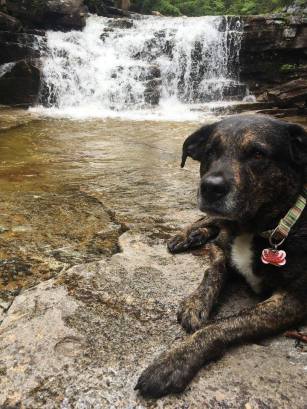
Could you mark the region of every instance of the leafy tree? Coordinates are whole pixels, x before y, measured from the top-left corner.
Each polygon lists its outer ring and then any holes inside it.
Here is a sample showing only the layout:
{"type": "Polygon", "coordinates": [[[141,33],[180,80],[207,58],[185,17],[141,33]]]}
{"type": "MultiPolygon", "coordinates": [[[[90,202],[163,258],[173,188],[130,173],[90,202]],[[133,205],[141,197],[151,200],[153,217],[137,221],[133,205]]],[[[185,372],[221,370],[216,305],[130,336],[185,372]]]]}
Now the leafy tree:
{"type": "MultiPolygon", "coordinates": [[[[165,15],[169,15],[176,16],[181,15],[194,16],[209,15],[232,14],[263,14],[278,10],[293,3],[293,0],[131,0],[133,10],[145,13],[149,13],[154,10],[158,11],[165,15]]],[[[303,3],[307,0],[299,0],[303,3]]]]}

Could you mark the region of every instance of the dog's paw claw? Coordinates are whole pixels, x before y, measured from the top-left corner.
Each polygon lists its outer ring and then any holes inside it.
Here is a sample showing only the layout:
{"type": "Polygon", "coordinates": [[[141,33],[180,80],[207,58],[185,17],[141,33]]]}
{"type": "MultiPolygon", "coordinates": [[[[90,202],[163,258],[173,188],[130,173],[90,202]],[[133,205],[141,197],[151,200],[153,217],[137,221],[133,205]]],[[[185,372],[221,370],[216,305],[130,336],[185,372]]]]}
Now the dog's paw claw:
{"type": "Polygon", "coordinates": [[[171,239],[167,244],[167,247],[170,253],[176,253],[184,251],[187,249],[188,244],[186,241],[184,236],[182,235],[177,235],[171,239]]]}
{"type": "Polygon", "coordinates": [[[204,305],[201,301],[199,297],[194,297],[192,296],[184,300],[183,300],[179,307],[177,314],[177,320],[188,333],[194,332],[203,327],[208,319],[208,315],[204,305]]]}
{"type": "Polygon", "coordinates": [[[179,234],[170,239],[167,245],[169,252],[173,253],[177,253],[186,251],[190,249],[194,249],[202,246],[207,243],[208,239],[207,235],[200,229],[192,230],[186,234],[179,234]]]}

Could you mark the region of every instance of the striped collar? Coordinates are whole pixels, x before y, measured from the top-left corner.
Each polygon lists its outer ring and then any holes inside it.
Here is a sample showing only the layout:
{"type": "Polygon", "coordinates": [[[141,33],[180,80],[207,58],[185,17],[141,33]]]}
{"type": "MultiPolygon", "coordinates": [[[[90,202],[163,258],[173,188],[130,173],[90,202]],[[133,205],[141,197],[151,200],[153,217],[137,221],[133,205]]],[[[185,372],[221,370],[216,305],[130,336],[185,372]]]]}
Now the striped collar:
{"type": "Polygon", "coordinates": [[[291,229],[300,217],[306,205],[307,199],[306,201],[307,195],[307,184],[304,184],[302,193],[299,196],[295,204],[280,221],[275,229],[266,231],[259,234],[262,237],[269,239],[271,245],[275,248],[282,244],[287,237],[291,229]]]}

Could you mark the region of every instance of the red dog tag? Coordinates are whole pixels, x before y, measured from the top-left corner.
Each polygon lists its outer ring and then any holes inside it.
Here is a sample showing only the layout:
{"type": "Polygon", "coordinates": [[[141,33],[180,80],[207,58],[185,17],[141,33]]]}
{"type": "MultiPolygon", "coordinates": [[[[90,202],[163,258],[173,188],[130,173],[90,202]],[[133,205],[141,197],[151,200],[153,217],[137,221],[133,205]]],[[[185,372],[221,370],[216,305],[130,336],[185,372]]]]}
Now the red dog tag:
{"type": "Polygon", "coordinates": [[[270,249],[264,249],[262,252],[261,259],[264,264],[271,264],[277,266],[282,266],[286,264],[286,253],[284,250],[270,249]]]}

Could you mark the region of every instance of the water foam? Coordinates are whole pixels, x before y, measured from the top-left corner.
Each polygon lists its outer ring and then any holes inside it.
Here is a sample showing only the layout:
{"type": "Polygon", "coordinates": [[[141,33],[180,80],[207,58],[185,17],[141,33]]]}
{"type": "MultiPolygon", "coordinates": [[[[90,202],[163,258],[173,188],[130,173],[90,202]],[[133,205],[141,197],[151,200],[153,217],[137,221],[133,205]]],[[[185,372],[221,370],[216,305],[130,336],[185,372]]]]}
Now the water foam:
{"type": "Polygon", "coordinates": [[[132,21],[123,26],[120,21],[96,16],[90,16],[83,31],[61,32],[47,32],[47,47],[43,60],[43,84],[41,94],[41,104],[33,109],[46,115],[68,117],[82,119],[89,118],[118,117],[127,119],[174,120],[197,120],[209,114],[211,105],[244,97],[244,88],[238,81],[238,56],[242,32],[239,20],[231,20],[223,17],[173,18],[148,17],[132,21]]]}

